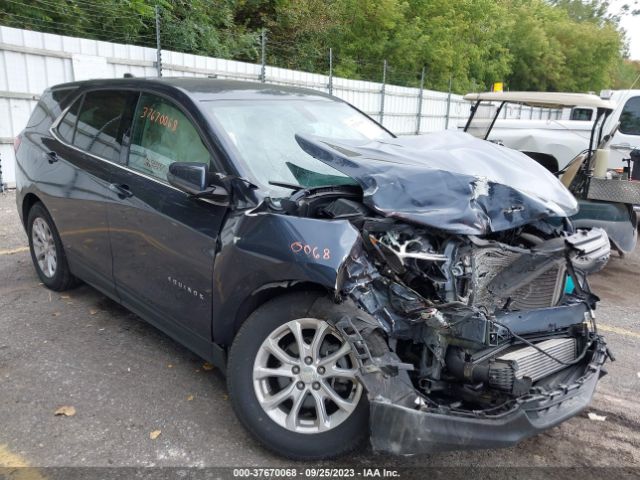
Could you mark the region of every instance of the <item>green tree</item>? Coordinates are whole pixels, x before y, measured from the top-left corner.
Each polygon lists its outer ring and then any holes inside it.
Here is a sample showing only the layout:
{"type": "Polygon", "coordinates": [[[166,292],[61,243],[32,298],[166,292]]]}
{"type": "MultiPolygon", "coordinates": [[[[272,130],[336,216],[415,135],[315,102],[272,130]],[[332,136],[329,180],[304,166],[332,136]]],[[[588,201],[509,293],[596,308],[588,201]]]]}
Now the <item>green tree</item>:
{"type": "Polygon", "coordinates": [[[613,89],[622,89],[637,88],[640,83],[640,61],[623,60],[619,65],[618,71],[612,86],[613,89]]]}
{"type": "Polygon", "coordinates": [[[388,61],[387,82],[417,86],[422,67],[427,68],[426,87],[445,90],[452,78],[455,92],[488,89],[493,82],[504,81],[509,89],[572,91],[597,90],[627,83],[633,67],[623,61],[625,54],[624,33],[619,27],[620,16],[637,13],[639,0],[631,0],[613,15],[607,0],[22,0],[4,0],[0,5],[0,24],[115,42],[155,46],[155,6],[159,5],[161,13],[161,44],[167,49],[254,62],[259,60],[261,30],[267,29],[267,62],[272,65],[321,73],[327,73],[329,47],[334,51],[334,74],[344,77],[381,81],[383,59],[388,61]]]}

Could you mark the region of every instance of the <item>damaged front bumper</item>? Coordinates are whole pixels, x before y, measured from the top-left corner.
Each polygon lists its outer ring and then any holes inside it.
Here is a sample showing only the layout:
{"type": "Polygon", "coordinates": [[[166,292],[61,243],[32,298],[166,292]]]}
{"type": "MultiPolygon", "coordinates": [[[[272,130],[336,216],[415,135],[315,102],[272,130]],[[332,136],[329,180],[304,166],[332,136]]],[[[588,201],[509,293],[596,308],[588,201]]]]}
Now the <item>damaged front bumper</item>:
{"type": "Polygon", "coordinates": [[[599,379],[604,373],[601,369],[609,353],[601,337],[596,336],[590,360],[574,367],[574,379],[568,384],[561,384],[550,390],[516,399],[507,411],[494,415],[481,412],[461,412],[413,409],[389,402],[379,397],[370,401],[371,442],[374,449],[383,452],[407,455],[455,450],[508,447],[555,426],[579,413],[589,404],[599,379]]]}

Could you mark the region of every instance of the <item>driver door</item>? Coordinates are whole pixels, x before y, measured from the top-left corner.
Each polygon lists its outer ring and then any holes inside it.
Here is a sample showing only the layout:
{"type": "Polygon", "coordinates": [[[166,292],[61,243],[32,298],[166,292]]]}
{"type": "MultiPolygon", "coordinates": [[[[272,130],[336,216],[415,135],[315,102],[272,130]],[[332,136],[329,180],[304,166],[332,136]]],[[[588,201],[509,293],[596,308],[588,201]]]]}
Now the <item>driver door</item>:
{"type": "Polygon", "coordinates": [[[133,116],[127,165],[114,174],[112,181],[119,192],[119,201],[113,204],[108,212],[113,259],[113,272],[116,289],[124,305],[141,315],[195,351],[205,355],[211,340],[211,298],[214,260],[217,238],[227,208],[192,198],[169,184],[166,178],[168,167],[172,162],[183,161],[208,163],[214,172],[213,157],[198,128],[185,109],[171,99],[149,93],[142,93],[133,116]]]}
{"type": "Polygon", "coordinates": [[[640,96],[632,96],[625,103],[619,118],[619,127],[610,143],[610,150],[609,168],[621,168],[628,165],[623,161],[629,158],[632,149],[640,147],[640,96]]]}

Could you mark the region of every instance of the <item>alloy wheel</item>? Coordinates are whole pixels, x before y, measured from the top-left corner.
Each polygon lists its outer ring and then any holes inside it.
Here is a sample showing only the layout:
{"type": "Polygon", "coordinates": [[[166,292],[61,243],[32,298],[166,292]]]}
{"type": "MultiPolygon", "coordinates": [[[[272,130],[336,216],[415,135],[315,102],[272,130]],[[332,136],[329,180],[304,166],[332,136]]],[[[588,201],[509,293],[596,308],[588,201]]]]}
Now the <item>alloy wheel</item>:
{"type": "Polygon", "coordinates": [[[51,278],[56,274],[57,260],[57,253],[54,238],[50,228],[46,221],[42,217],[37,217],[33,222],[31,236],[36,260],[41,271],[47,278],[51,278]]]}
{"type": "Polygon", "coordinates": [[[340,334],[325,321],[311,318],[301,318],[289,322],[276,329],[264,340],[257,353],[253,369],[253,383],[257,398],[265,413],[280,426],[297,433],[320,433],[334,428],[349,418],[358,405],[363,389],[356,377],[358,364],[350,345],[340,334]]]}

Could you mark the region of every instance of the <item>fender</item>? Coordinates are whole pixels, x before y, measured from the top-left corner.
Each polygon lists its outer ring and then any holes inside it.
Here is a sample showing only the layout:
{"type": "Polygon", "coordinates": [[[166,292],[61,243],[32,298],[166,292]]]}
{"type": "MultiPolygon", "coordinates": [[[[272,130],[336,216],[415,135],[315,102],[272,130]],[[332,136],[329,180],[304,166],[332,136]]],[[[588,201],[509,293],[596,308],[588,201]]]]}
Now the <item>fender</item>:
{"type": "Polygon", "coordinates": [[[330,221],[290,216],[274,213],[255,213],[245,211],[233,214],[227,219],[220,236],[220,248],[215,260],[212,290],[212,334],[214,342],[221,345],[230,345],[233,336],[235,319],[242,306],[253,293],[265,285],[281,282],[303,282],[318,285],[330,291],[340,291],[342,267],[352,250],[360,241],[360,235],[356,228],[345,220],[330,221]]]}

